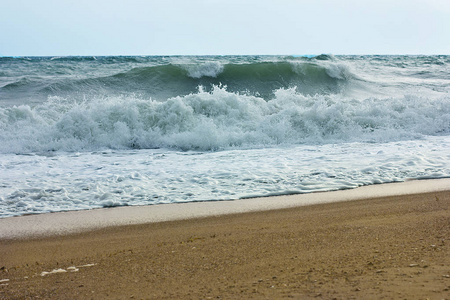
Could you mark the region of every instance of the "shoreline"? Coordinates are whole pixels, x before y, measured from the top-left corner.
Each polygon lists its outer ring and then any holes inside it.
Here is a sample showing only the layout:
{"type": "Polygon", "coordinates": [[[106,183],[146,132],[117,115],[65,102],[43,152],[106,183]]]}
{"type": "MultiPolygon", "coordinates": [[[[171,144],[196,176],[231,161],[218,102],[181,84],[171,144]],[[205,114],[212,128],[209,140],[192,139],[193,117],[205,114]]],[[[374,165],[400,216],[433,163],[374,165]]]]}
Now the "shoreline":
{"type": "Polygon", "coordinates": [[[336,202],[359,200],[392,196],[407,195],[450,190],[450,177],[440,179],[414,180],[402,182],[379,184],[364,186],[353,189],[302,194],[276,196],[220,201],[211,201],[165,204],[142,206],[129,206],[76,211],[72,211],[10,217],[0,219],[0,239],[20,239],[35,238],[71,234],[111,227],[193,219],[215,216],[237,214],[260,211],[266,211],[336,202]]]}

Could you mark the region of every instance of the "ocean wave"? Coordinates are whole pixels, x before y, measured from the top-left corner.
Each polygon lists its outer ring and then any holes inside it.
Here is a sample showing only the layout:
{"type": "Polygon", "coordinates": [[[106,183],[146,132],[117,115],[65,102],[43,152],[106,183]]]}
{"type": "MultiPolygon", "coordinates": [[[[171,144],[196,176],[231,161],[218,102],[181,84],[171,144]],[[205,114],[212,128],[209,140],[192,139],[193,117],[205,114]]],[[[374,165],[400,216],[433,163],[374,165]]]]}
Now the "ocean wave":
{"type": "Polygon", "coordinates": [[[325,62],[283,61],[248,63],[243,64],[233,63],[224,64],[216,61],[211,62],[191,63],[179,63],[148,67],[140,67],[106,78],[98,79],[103,85],[107,84],[127,90],[148,94],[157,99],[186,95],[195,92],[198,86],[202,86],[207,90],[212,90],[213,86],[221,85],[227,86],[229,92],[237,92],[260,96],[267,100],[273,97],[273,91],[282,88],[297,87],[297,91],[304,94],[329,93],[339,93],[342,87],[351,79],[355,77],[345,65],[333,62],[325,62]],[[115,81],[119,78],[120,82],[115,81]]]}
{"type": "MultiPolygon", "coordinates": [[[[294,60],[266,61],[240,63],[215,61],[211,60],[192,62],[175,61],[171,63],[150,66],[138,64],[131,68],[122,70],[106,76],[100,74],[82,77],[73,75],[69,68],[58,65],[53,66],[55,71],[68,73],[53,76],[49,74],[41,78],[30,80],[31,76],[18,78],[16,82],[10,82],[0,90],[4,98],[29,98],[31,94],[45,99],[49,96],[55,96],[81,98],[88,96],[101,95],[114,96],[135,94],[158,100],[164,100],[171,97],[188,95],[196,92],[198,86],[203,86],[206,90],[211,91],[214,85],[220,85],[227,86],[228,91],[260,96],[267,100],[272,99],[274,95],[273,91],[282,88],[288,88],[297,87],[298,92],[306,95],[338,93],[348,85],[351,80],[357,78],[346,64],[332,60],[294,60]]],[[[116,63],[113,56],[109,61],[102,61],[103,66],[116,63]]],[[[89,57],[81,58],[79,63],[89,63],[93,58],[89,57]]],[[[68,58],[62,57],[55,60],[65,62],[68,58]]],[[[84,70],[78,65],[79,69],[77,74],[84,70]]],[[[133,64],[128,60],[122,63],[133,64]]]]}
{"type": "Polygon", "coordinates": [[[56,151],[77,151],[106,149],[165,148],[188,150],[213,150],[267,147],[283,144],[320,144],[350,142],[386,142],[407,139],[416,139],[428,135],[450,135],[450,109],[448,96],[431,99],[411,95],[395,98],[369,98],[361,101],[336,95],[319,95],[307,96],[300,93],[294,88],[276,90],[273,99],[268,101],[262,98],[228,91],[225,87],[215,86],[210,92],[200,88],[196,93],[170,98],[165,101],[150,100],[133,97],[115,97],[95,98],[79,102],[55,96],[44,103],[32,107],[25,105],[0,108],[0,153],[18,153],[56,151]]]}

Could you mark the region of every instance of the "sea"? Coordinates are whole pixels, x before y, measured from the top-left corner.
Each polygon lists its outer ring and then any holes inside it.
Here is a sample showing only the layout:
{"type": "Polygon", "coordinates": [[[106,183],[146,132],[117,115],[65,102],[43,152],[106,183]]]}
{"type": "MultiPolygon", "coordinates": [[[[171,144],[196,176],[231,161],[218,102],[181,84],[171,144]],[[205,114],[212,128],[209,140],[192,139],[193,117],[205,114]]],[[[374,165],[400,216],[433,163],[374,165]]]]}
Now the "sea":
{"type": "Polygon", "coordinates": [[[148,205],[202,201],[241,200],[248,198],[350,189],[361,186],[418,179],[450,178],[450,56],[369,56],[297,55],[293,56],[168,56],[0,57],[0,217],[134,205],[148,205]]]}

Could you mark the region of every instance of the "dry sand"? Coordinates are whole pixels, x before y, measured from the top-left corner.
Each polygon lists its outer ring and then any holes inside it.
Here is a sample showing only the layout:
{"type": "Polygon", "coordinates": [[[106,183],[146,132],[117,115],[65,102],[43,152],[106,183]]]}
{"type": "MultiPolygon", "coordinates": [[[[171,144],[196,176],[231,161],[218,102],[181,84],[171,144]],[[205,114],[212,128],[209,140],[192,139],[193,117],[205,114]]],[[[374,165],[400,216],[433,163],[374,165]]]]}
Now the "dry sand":
{"type": "Polygon", "coordinates": [[[322,204],[284,209],[163,222],[103,228],[79,233],[20,239],[4,238],[0,239],[0,299],[42,298],[63,299],[275,299],[283,298],[316,299],[450,299],[450,191],[439,191],[426,193],[322,204]]]}

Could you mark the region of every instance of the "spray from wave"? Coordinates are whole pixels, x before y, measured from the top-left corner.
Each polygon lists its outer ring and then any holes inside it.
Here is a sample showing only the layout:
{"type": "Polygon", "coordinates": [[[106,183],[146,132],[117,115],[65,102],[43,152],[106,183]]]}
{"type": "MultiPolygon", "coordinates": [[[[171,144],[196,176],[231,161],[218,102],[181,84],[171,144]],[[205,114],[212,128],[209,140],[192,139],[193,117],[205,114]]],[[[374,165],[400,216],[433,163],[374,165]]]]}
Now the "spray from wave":
{"type": "Polygon", "coordinates": [[[450,114],[449,98],[427,99],[415,96],[382,99],[370,98],[362,101],[345,98],[339,95],[322,95],[306,96],[297,92],[295,88],[275,90],[274,99],[267,101],[259,97],[230,92],[224,87],[214,86],[210,92],[200,88],[196,93],[171,98],[163,102],[126,97],[109,97],[74,103],[63,98],[56,97],[34,107],[24,105],[0,109],[0,128],[3,133],[0,139],[0,151],[18,153],[61,150],[68,151],[93,150],[108,148],[114,149],[147,148],[166,148],[188,150],[209,150],[263,147],[285,144],[318,144],[342,142],[384,142],[412,138],[428,135],[449,134],[450,114]]]}

